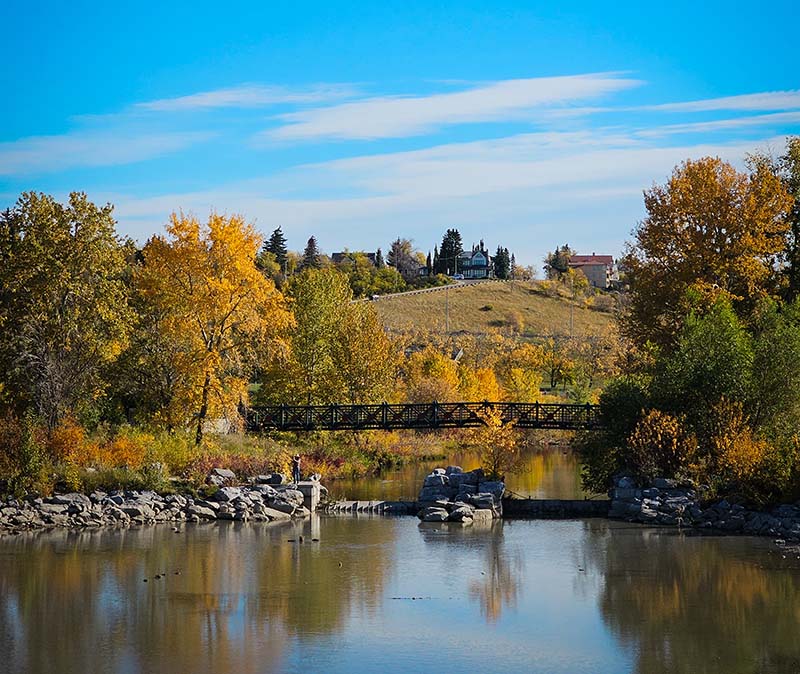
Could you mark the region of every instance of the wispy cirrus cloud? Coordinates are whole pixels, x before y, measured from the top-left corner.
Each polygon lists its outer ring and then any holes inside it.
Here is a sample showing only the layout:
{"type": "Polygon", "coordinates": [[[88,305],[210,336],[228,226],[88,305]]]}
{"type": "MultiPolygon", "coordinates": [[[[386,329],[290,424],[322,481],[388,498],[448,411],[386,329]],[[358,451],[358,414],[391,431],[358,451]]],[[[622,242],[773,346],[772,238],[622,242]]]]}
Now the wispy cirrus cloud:
{"type": "Polygon", "coordinates": [[[320,103],[354,97],[360,93],[355,86],[348,84],[321,84],[304,87],[290,87],[253,84],[247,84],[238,86],[200,92],[188,95],[136,103],[134,109],[158,112],[188,111],[221,108],[250,108],[286,104],[299,104],[320,103]]]}
{"type": "Polygon", "coordinates": [[[51,172],[86,166],[108,166],[138,162],[178,151],[213,137],[213,132],[128,132],[118,131],[80,131],[59,135],[29,137],[9,142],[0,143],[0,175],[22,175],[51,172]]]}
{"type": "Polygon", "coordinates": [[[763,92],[716,98],[644,106],[639,109],[646,110],[672,112],[740,111],[769,111],[790,110],[800,108],[800,90],[783,90],[785,91],[763,92]]]}
{"type": "Polygon", "coordinates": [[[533,110],[593,99],[638,86],[643,82],[614,73],[600,73],[583,75],[507,80],[493,82],[462,91],[421,96],[382,96],[284,114],[277,118],[285,124],[259,134],[262,138],[287,141],[338,139],[373,139],[403,137],[425,134],[446,126],[469,123],[518,121],[528,118],[533,110]]]}
{"type": "Polygon", "coordinates": [[[800,124],[800,110],[794,111],[713,120],[698,122],[691,122],[665,125],[639,131],[638,135],[642,137],[657,137],[681,133],[706,133],[763,126],[780,126],[796,124],[800,124]]]}

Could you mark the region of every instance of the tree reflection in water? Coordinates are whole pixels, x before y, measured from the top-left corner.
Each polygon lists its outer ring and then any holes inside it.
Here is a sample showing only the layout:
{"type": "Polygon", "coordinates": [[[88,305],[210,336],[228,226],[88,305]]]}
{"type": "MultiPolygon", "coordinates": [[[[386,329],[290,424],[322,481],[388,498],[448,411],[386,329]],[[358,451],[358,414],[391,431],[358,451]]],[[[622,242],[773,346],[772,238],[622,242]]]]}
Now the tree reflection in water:
{"type": "Polygon", "coordinates": [[[482,568],[467,584],[468,594],[480,607],[481,614],[488,624],[497,622],[505,608],[515,608],[520,594],[523,581],[523,566],[521,550],[507,546],[503,536],[503,522],[498,520],[486,523],[477,523],[467,526],[456,523],[443,523],[439,524],[423,523],[419,525],[425,544],[438,545],[452,545],[469,549],[469,556],[474,556],[476,550],[480,551],[484,561],[482,568]]]}
{"type": "Polygon", "coordinates": [[[352,545],[336,520],[325,526],[325,546],[310,541],[320,534],[316,518],[280,525],[223,523],[200,525],[178,535],[163,526],[124,530],[56,531],[4,539],[0,569],[0,670],[18,672],[84,671],[89,672],[262,672],[281,671],[290,640],[336,633],[353,607],[377,607],[386,581],[393,573],[392,529],[375,520],[362,545],[352,545]],[[308,543],[290,544],[302,534],[308,543]]]}
{"type": "Polygon", "coordinates": [[[666,529],[643,529],[637,526],[609,528],[606,523],[597,521],[586,525],[597,530],[585,538],[587,559],[603,579],[599,602],[604,620],[623,646],[635,654],[638,672],[643,674],[750,673],[773,673],[800,672],[800,573],[796,555],[786,555],[780,550],[769,551],[769,541],[737,537],[685,537],[666,529]]]}

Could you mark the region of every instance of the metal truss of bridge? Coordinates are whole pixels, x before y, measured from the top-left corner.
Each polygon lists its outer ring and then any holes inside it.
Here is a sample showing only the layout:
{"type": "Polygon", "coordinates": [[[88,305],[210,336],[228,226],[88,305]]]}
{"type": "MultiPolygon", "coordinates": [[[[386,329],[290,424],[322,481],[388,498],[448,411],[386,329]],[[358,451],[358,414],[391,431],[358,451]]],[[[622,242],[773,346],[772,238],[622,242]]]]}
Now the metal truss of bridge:
{"type": "Polygon", "coordinates": [[[442,403],[434,402],[425,404],[383,404],[304,406],[276,405],[251,407],[244,411],[247,430],[251,432],[281,431],[364,430],[433,429],[478,427],[484,425],[483,414],[492,407],[499,413],[504,423],[513,422],[516,427],[530,429],[592,430],[601,428],[598,405],[587,404],[484,402],[464,402],[442,403]]]}

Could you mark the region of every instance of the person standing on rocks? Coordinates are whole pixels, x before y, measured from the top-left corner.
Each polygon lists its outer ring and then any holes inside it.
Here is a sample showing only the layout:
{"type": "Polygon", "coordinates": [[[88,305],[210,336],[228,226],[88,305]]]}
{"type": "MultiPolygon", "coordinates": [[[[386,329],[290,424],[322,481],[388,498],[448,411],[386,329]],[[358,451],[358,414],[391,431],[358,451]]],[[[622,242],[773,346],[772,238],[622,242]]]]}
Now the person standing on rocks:
{"type": "Polygon", "coordinates": [[[301,478],[300,468],[301,458],[299,454],[295,454],[292,460],[292,468],[293,480],[295,483],[299,483],[301,478]]]}

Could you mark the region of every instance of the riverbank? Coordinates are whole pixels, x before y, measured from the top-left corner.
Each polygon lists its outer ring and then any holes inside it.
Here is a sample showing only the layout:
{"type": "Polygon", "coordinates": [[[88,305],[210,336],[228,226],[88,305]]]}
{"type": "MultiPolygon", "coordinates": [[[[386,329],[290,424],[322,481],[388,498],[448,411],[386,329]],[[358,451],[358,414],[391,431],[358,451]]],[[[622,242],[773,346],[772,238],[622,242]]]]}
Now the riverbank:
{"type": "MultiPolygon", "coordinates": [[[[180,523],[219,520],[272,522],[308,517],[317,504],[311,492],[319,493],[320,487],[317,483],[286,484],[254,484],[243,486],[222,486],[203,497],[187,494],[159,494],[153,491],[120,490],[111,492],[95,491],[89,494],[75,493],[58,494],[44,498],[33,495],[20,499],[9,497],[0,505],[0,535],[47,528],[70,528],[123,527],[161,523],[180,523]],[[303,489],[307,484],[316,489],[303,489]]],[[[222,480],[229,479],[229,471],[219,470],[215,476],[222,480]]]]}

